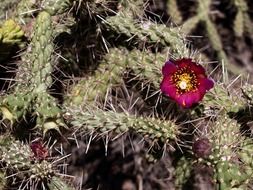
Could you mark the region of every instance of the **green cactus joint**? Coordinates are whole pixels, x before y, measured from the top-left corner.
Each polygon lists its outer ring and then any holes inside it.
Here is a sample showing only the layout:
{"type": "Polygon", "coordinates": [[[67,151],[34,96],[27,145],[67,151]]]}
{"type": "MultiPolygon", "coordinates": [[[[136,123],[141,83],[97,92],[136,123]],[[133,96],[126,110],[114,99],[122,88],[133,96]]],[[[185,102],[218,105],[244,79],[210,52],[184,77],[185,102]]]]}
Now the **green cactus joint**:
{"type": "Polygon", "coordinates": [[[44,0],[42,3],[42,7],[44,11],[48,12],[50,15],[55,16],[53,15],[58,15],[64,13],[69,9],[70,9],[71,5],[71,4],[73,0],[44,0]]]}
{"type": "Polygon", "coordinates": [[[0,61],[2,61],[9,57],[10,54],[14,48],[15,47],[17,47],[22,48],[24,45],[23,40],[24,42],[24,33],[20,26],[14,21],[15,20],[10,19],[4,22],[0,28],[0,61]]]}
{"type": "Polygon", "coordinates": [[[11,20],[6,20],[2,26],[1,25],[0,32],[0,45],[1,43],[10,44],[20,44],[24,35],[24,33],[21,28],[14,20],[10,19],[11,20]]]}
{"type": "Polygon", "coordinates": [[[47,186],[49,186],[49,190],[60,190],[58,189],[67,190],[74,190],[74,188],[73,188],[69,185],[63,180],[59,177],[54,176],[50,181],[49,185],[47,186]]]}
{"type": "Polygon", "coordinates": [[[108,17],[104,22],[105,27],[109,30],[112,30],[116,32],[121,35],[124,34],[130,39],[134,38],[138,41],[142,41],[153,44],[161,44],[165,46],[169,45],[172,49],[171,53],[172,53],[175,58],[187,57],[191,55],[187,47],[187,45],[184,39],[184,35],[178,30],[172,30],[164,25],[160,24],[156,24],[149,21],[138,22],[132,18],[128,13],[124,12],[120,12],[116,16],[108,17]]]}
{"type": "Polygon", "coordinates": [[[182,189],[183,185],[184,186],[191,176],[191,172],[193,168],[192,161],[192,160],[185,157],[182,157],[177,163],[175,174],[175,185],[177,189],[182,189]]]}
{"type": "Polygon", "coordinates": [[[218,183],[218,188],[224,190],[230,189],[247,184],[248,179],[252,178],[252,169],[251,171],[247,168],[251,167],[247,161],[247,156],[244,157],[245,161],[241,156],[243,155],[247,155],[247,149],[243,148],[248,146],[243,144],[244,137],[240,134],[240,127],[235,120],[231,119],[226,116],[219,116],[215,122],[210,125],[210,134],[207,134],[207,136],[211,137],[209,140],[212,145],[212,152],[208,157],[198,161],[200,161],[212,166],[215,170],[214,174],[214,178],[218,183]],[[244,162],[241,164],[237,160],[244,162]]]}
{"type": "Polygon", "coordinates": [[[42,129],[44,134],[50,129],[54,129],[58,131],[60,126],[66,127],[61,117],[61,110],[57,104],[57,100],[47,93],[48,89],[52,84],[51,72],[53,71],[52,59],[53,51],[53,38],[52,34],[53,32],[52,19],[48,12],[41,12],[37,17],[34,28],[35,30],[30,47],[25,55],[23,64],[19,67],[16,79],[19,83],[14,88],[13,93],[3,98],[3,102],[1,105],[2,114],[4,119],[11,120],[11,124],[22,119],[28,113],[30,113],[37,117],[36,127],[42,129]]]}
{"type": "Polygon", "coordinates": [[[0,143],[1,147],[0,154],[1,152],[0,160],[1,164],[5,164],[7,166],[3,168],[2,167],[1,171],[6,171],[10,172],[15,173],[14,178],[18,177],[21,179],[25,179],[32,183],[34,182],[36,183],[41,180],[45,181],[49,181],[54,176],[56,171],[52,163],[44,159],[41,160],[36,157],[33,151],[34,151],[30,146],[19,141],[14,140],[11,138],[0,136],[0,143]]]}
{"type": "Polygon", "coordinates": [[[217,83],[213,89],[209,91],[203,99],[203,103],[202,104],[205,108],[206,112],[209,110],[215,110],[219,111],[223,110],[223,111],[228,113],[232,112],[235,113],[237,112],[245,106],[245,104],[242,98],[238,95],[234,95],[234,93],[230,93],[229,91],[224,85],[220,84],[217,83]]]}
{"type": "Polygon", "coordinates": [[[117,134],[122,134],[130,130],[132,130],[147,136],[152,139],[159,139],[165,143],[169,142],[171,140],[177,140],[177,136],[179,135],[179,130],[173,121],[165,121],[153,118],[146,118],[133,116],[123,113],[117,113],[110,111],[105,111],[97,109],[88,109],[86,108],[82,109],[75,107],[70,108],[68,106],[66,109],[66,116],[71,116],[70,124],[82,130],[88,130],[101,132],[103,133],[112,131],[117,134]]]}
{"type": "Polygon", "coordinates": [[[154,85],[158,90],[160,84],[161,76],[161,68],[166,58],[166,56],[160,53],[154,54],[150,52],[143,52],[139,50],[135,50],[129,51],[125,49],[115,49],[110,49],[109,53],[105,57],[103,61],[102,61],[94,75],[81,79],[69,92],[66,97],[65,103],[71,105],[76,105],[85,104],[89,102],[91,103],[100,98],[104,98],[109,88],[121,84],[123,81],[122,77],[125,71],[130,67],[138,77],[142,79],[145,79],[154,85]]]}
{"type": "Polygon", "coordinates": [[[242,88],[242,93],[243,91],[244,98],[249,105],[253,105],[253,85],[247,84],[245,84],[242,88]]]}

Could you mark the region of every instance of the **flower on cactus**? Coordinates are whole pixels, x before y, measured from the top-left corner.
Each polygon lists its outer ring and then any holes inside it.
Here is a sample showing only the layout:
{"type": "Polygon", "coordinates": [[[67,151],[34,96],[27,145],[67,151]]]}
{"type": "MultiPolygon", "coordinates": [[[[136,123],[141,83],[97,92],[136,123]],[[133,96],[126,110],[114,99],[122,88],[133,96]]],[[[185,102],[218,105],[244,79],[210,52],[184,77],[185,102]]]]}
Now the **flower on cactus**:
{"type": "Polygon", "coordinates": [[[47,148],[44,147],[41,141],[34,141],[36,142],[32,142],[30,145],[30,147],[33,153],[33,158],[37,159],[38,160],[45,160],[48,156],[48,152],[47,148]]]}
{"type": "Polygon", "coordinates": [[[166,62],[162,69],[163,79],[160,86],[162,92],[174,100],[179,104],[185,108],[189,108],[193,105],[201,101],[207,91],[213,88],[214,84],[213,80],[208,78],[205,72],[205,69],[200,65],[192,61],[192,59],[186,58],[175,60],[170,60],[166,62]]]}

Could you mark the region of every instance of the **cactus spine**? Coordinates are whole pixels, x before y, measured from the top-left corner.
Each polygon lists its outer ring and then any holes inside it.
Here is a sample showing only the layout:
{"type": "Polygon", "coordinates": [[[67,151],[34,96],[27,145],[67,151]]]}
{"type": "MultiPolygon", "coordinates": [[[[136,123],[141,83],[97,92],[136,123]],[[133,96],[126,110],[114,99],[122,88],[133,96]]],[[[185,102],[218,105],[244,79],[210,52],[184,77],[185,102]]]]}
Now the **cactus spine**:
{"type": "Polygon", "coordinates": [[[130,130],[132,130],[142,134],[152,139],[159,139],[166,143],[170,140],[176,140],[179,133],[178,127],[171,121],[164,121],[157,119],[153,118],[149,118],[137,117],[129,115],[125,113],[117,113],[110,111],[105,111],[97,109],[98,110],[90,109],[81,109],[75,108],[69,109],[67,108],[66,112],[66,116],[72,116],[70,123],[74,126],[82,130],[93,131],[97,131],[103,133],[112,131],[118,134],[122,134],[130,130]]]}

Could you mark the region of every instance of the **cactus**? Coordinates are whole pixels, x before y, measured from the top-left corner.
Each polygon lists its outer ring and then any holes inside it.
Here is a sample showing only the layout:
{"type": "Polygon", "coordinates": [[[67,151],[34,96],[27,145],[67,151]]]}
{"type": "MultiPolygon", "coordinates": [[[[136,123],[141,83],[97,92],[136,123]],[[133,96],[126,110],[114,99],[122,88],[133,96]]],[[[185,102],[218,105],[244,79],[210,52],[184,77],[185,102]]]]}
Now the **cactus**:
{"type": "Polygon", "coordinates": [[[9,173],[9,175],[16,174],[12,176],[14,176],[28,181],[32,184],[33,183],[38,183],[41,181],[47,182],[46,181],[50,180],[55,173],[55,171],[51,163],[45,160],[40,161],[35,158],[32,150],[30,146],[15,140],[1,136],[0,142],[1,146],[1,164],[5,164],[6,166],[4,169],[7,171],[4,173],[9,173]]]}
{"type": "Polygon", "coordinates": [[[71,4],[71,0],[55,0],[57,1],[51,0],[44,0],[42,3],[42,5],[43,9],[51,15],[57,15],[61,14],[65,12],[70,8],[71,4]]]}
{"type": "Polygon", "coordinates": [[[65,190],[71,190],[75,189],[71,187],[62,180],[61,178],[57,177],[53,177],[49,185],[49,189],[52,190],[56,190],[60,189],[65,190]]]}
{"type": "Polygon", "coordinates": [[[0,29],[0,37],[1,43],[8,44],[17,44],[21,42],[23,35],[24,37],[24,33],[21,28],[21,27],[16,24],[13,20],[8,20],[4,22],[4,23],[0,29]]]}
{"type": "Polygon", "coordinates": [[[7,186],[6,181],[4,174],[4,172],[0,171],[0,189],[3,189],[7,186]]]}
{"type": "Polygon", "coordinates": [[[244,32],[247,32],[252,35],[252,30],[251,32],[250,26],[252,23],[247,13],[249,8],[248,7],[247,2],[243,0],[234,0],[233,3],[236,6],[237,10],[236,16],[234,22],[234,31],[237,37],[242,37],[244,32]]]}
{"type": "Polygon", "coordinates": [[[245,104],[242,98],[241,98],[237,95],[233,95],[233,93],[229,93],[228,89],[225,88],[224,85],[220,84],[218,84],[204,97],[203,102],[204,107],[205,105],[206,112],[208,108],[209,109],[218,109],[218,111],[222,111],[220,110],[223,109],[228,113],[231,112],[235,113],[237,112],[245,106],[245,104]]]}
{"type": "Polygon", "coordinates": [[[25,25],[29,23],[30,22],[34,12],[36,12],[37,7],[36,2],[37,1],[29,0],[21,0],[17,5],[16,9],[17,9],[16,13],[16,17],[15,18],[18,23],[22,25],[25,25]]]}
{"type": "MultiPolygon", "coordinates": [[[[253,165],[252,158],[253,144],[251,136],[252,124],[253,89],[250,77],[246,83],[242,75],[243,69],[230,62],[236,55],[230,57],[230,53],[244,41],[246,55],[252,39],[252,15],[249,11],[252,3],[247,0],[216,1],[222,5],[230,5],[233,9],[226,9],[210,0],[205,1],[199,0],[193,2],[174,0],[161,1],[129,0],[110,1],[100,0],[55,0],[31,0],[9,1],[3,0],[0,4],[1,21],[0,34],[0,60],[1,74],[0,105],[0,189],[64,189],[68,190],[77,188],[123,189],[130,184],[132,189],[217,189],[221,190],[240,189],[252,189],[253,175],[253,165]],[[207,37],[200,47],[197,42],[203,40],[192,38],[192,45],[188,40],[192,34],[199,36],[199,32],[207,37]],[[226,23],[218,23],[219,16],[228,14],[232,17],[226,19],[226,23]],[[203,55],[199,51],[207,47],[204,64],[200,59],[203,55]],[[232,32],[228,39],[237,38],[232,42],[228,42],[223,32],[232,32]],[[209,64],[214,57],[223,65],[209,64]],[[166,168],[161,168],[161,159],[166,159],[166,168]],[[75,178],[77,169],[83,174],[75,178]],[[114,158],[122,167],[118,168],[114,158]],[[3,84],[2,80],[11,82],[3,84]],[[232,47],[227,48],[224,42],[232,47]],[[58,132],[49,133],[53,129],[58,132]],[[76,72],[72,73],[74,66],[76,72]],[[204,28],[204,33],[199,30],[204,28]],[[223,14],[213,14],[219,12],[223,14]]],[[[239,59],[239,63],[250,64],[250,57],[247,61],[239,59]]]]}
{"type": "Polygon", "coordinates": [[[244,97],[248,103],[248,104],[253,105],[253,85],[247,84],[246,84],[242,87],[242,91],[244,95],[244,97]]]}
{"type": "Polygon", "coordinates": [[[175,173],[176,178],[175,180],[175,184],[176,188],[181,189],[182,189],[184,184],[186,184],[189,179],[191,175],[192,166],[191,163],[193,161],[184,157],[182,157],[177,163],[177,165],[175,173]]]}
{"type": "Polygon", "coordinates": [[[167,0],[167,7],[168,11],[167,11],[170,16],[171,16],[172,22],[174,22],[176,24],[181,24],[182,20],[182,17],[178,7],[177,2],[176,0],[167,0]]]}
{"type": "Polygon", "coordinates": [[[244,161],[242,157],[240,157],[245,148],[244,141],[245,137],[241,136],[240,132],[240,128],[236,121],[228,118],[227,116],[221,116],[217,118],[217,121],[214,121],[212,125],[210,125],[210,132],[204,135],[209,137],[210,144],[212,145],[212,149],[210,153],[209,151],[208,157],[197,160],[200,162],[203,162],[210,166],[212,166],[214,170],[214,178],[217,183],[218,189],[229,189],[234,188],[239,186],[243,186],[247,185],[248,181],[252,176],[253,172],[251,168],[251,163],[244,161]],[[242,161],[242,164],[238,163],[238,159],[242,161]],[[227,128],[229,128],[229,133],[227,129],[227,128]]]}
{"type": "Polygon", "coordinates": [[[37,117],[37,124],[43,131],[45,133],[50,129],[54,129],[59,130],[58,126],[64,126],[63,122],[61,119],[61,111],[57,105],[54,98],[49,95],[47,91],[52,83],[52,78],[50,75],[53,70],[51,63],[53,51],[52,36],[52,26],[51,19],[50,15],[46,12],[41,12],[38,16],[37,21],[35,24],[35,32],[30,46],[31,50],[30,52],[28,51],[24,59],[24,63],[19,69],[17,79],[20,83],[15,86],[14,93],[15,95],[10,95],[4,98],[3,102],[1,106],[3,118],[10,120],[12,124],[21,119],[28,113],[34,110],[34,113],[37,117]]]}
{"type": "MultiPolygon", "coordinates": [[[[176,30],[180,30],[185,33],[188,34],[195,28],[196,28],[197,24],[201,22],[205,24],[205,27],[207,34],[206,34],[210,41],[210,43],[213,48],[217,53],[217,58],[218,56],[219,61],[224,63],[229,71],[237,75],[241,74],[241,69],[234,65],[228,65],[229,61],[226,53],[223,49],[223,44],[215,25],[212,21],[209,15],[210,15],[210,7],[212,3],[212,1],[204,1],[198,0],[197,15],[194,16],[190,18],[186,21],[180,26],[179,26],[173,29],[176,30]]],[[[248,18],[247,9],[247,5],[244,0],[240,1],[235,0],[234,2],[235,4],[238,8],[238,10],[236,18],[234,22],[234,29],[236,33],[236,35],[242,35],[239,33],[242,33],[243,27],[250,33],[251,33],[251,31],[248,27],[252,24],[251,23],[250,19],[248,18]],[[241,24],[241,26],[237,25],[241,24]]]]}
{"type": "Polygon", "coordinates": [[[145,21],[141,22],[136,21],[127,14],[129,13],[121,12],[116,15],[117,16],[110,17],[104,21],[106,27],[115,31],[120,34],[124,34],[125,35],[129,38],[137,38],[137,40],[149,43],[155,44],[159,44],[159,43],[165,46],[170,45],[172,49],[172,54],[177,58],[186,56],[190,56],[190,51],[186,48],[186,44],[184,40],[184,36],[180,35],[179,31],[176,31],[172,30],[164,25],[156,24],[153,23],[149,21],[145,21]]]}
{"type": "Polygon", "coordinates": [[[100,65],[98,69],[94,75],[84,79],[80,80],[78,84],[73,87],[73,88],[67,96],[66,100],[72,104],[76,105],[87,102],[93,102],[95,99],[104,98],[109,87],[114,85],[118,85],[123,82],[122,78],[128,67],[134,70],[135,74],[146,79],[152,83],[157,87],[159,87],[160,74],[160,70],[164,62],[166,57],[160,53],[154,54],[147,52],[142,52],[138,50],[129,51],[125,49],[111,49],[110,51],[100,65]],[[158,79],[156,81],[152,79],[158,79]]]}
{"type": "Polygon", "coordinates": [[[171,140],[176,140],[177,136],[179,132],[176,126],[173,122],[169,121],[164,121],[157,119],[153,118],[149,118],[137,117],[122,113],[115,113],[111,111],[106,111],[90,109],[84,109],[84,110],[76,108],[66,109],[66,116],[73,116],[70,122],[72,125],[82,130],[93,131],[98,131],[102,133],[113,131],[118,134],[122,134],[130,130],[133,130],[144,135],[152,139],[160,139],[165,143],[171,140]]]}
{"type": "Polygon", "coordinates": [[[21,47],[25,44],[23,44],[24,33],[20,26],[14,21],[14,20],[10,19],[4,22],[0,29],[0,49],[1,47],[0,54],[0,61],[2,61],[8,58],[11,53],[12,49],[14,49],[16,45],[17,46],[21,47]]]}

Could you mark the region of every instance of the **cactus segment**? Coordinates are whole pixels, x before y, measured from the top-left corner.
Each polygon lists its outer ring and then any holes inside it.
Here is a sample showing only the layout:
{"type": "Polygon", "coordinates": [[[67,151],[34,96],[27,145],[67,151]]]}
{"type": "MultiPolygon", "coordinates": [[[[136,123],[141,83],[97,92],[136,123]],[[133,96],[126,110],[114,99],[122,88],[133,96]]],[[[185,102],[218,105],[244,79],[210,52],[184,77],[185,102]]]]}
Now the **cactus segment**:
{"type": "Polygon", "coordinates": [[[252,163],[248,161],[247,155],[250,153],[248,153],[247,144],[245,145],[243,144],[245,137],[242,136],[240,132],[240,127],[235,120],[231,119],[226,116],[219,116],[210,126],[210,132],[205,136],[212,137],[208,140],[212,143],[212,152],[207,158],[203,159],[199,159],[198,161],[203,162],[210,166],[214,167],[214,178],[218,185],[218,189],[226,190],[234,188],[240,186],[245,186],[249,181],[252,177],[253,173],[251,167],[252,163]]]}
{"type": "Polygon", "coordinates": [[[21,28],[14,20],[10,19],[11,20],[6,20],[0,29],[0,45],[1,43],[14,45],[15,44],[20,44],[24,35],[24,33],[21,28]]]}
{"type": "Polygon", "coordinates": [[[165,46],[169,45],[172,49],[172,53],[176,58],[183,57],[187,57],[191,54],[190,53],[188,49],[184,40],[184,36],[179,33],[181,32],[173,30],[172,30],[165,25],[159,24],[155,24],[149,21],[145,21],[141,22],[136,21],[132,18],[126,13],[125,12],[121,12],[114,16],[110,17],[105,20],[104,23],[106,28],[110,30],[114,30],[116,32],[121,35],[123,34],[130,38],[135,38],[139,41],[142,41],[147,42],[153,44],[159,44],[159,43],[165,46]]]}
{"type": "Polygon", "coordinates": [[[223,110],[228,113],[232,112],[235,113],[237,112],[245,106],[245,104],[241,97],[238,95],[233,95],[233,93],[229,93],[229,90],[225,88],[222,84],[216,84],[214,88],[208,92],[202,101],[202,105],[205,107],[206,111],[211,110],[211,109],[219,111],[223,110]]]}
{"type": "Polygon", "coordinates": [[[44,11],[48,12],[52,16],[61,14],[65,12],[69,9],[70,9],[71,5],[73,0],[44,0],[42,3],[42,7],[44,11]]]}
{"type": "Polygon", "coordinates": [[[53,177],[52,178],[48,186],[49,186],[49,190],[60,190],[58,189],[65,190],[74,190],[74,188],[73,188],[63,181],[61,178],[55,176],[53,177]]]}
{"type": "Polygon", "coordinates": [[[56,99],[49,95],[47,91],[51,87],[52,83],[52,78],[51,74],[53,70],[52,60],[52,56],[54,51],[53,46],[53,38],[52,34],[53,32],[52,19],[48,12],[41,12],[38,16],[36,20],[35,27],[34,25],[35,30],[30,47],[24,58],[24,62],[19,68],[16,80],[20,81],[14,88],[14,93],[5,97],[1,105],[2,114],[4,119],[11,120],[11,124],[22,119],[28,113],[34,112],[37,117],[37,124],[36,126],[41,128],[44,132],[44,133],[50,129],[55,129],[59,131],[59,126],[63,126],[63,122],[61,118],[61,111],[57,104],[56,99]],[[47,121],[54,122],[54,125],[48,125],[47,121]]]}
{"type": "Polygon", "coordinates": [[[30,146],[15,140],[1,136],[0,139],[1,150],[0,151],[1,154],[0,159],[2,164],[6,164],[6,169],[10,169],[13,172],[17,172],[16,175],[22,178],[28,178],[29,180],[33,180],[37,181],[42,180],[49,180],[54,175],[54,171],[53,167],[51,163],[45,160],[41,161],[39,161],[33,158],[33,153],[30,147],[30,146]]]}
{"type": "Polygon", "coordinates": [[[66,99],[66,104],[73,105],[79,105],[86,102],[93,102],[99,97],[104,98],[107,92],[108,88],[119,84],[123,82],[122,78],[125,71],[129,68],[133,70],[137,76],[141,76],[155,85],[156,88],[159,88],[161,77],[161,69],[164,62],[167,57],[162,54],[158,53],[154,54],[150,52],[144,52],[136,50],[129,51],[125,49],[118,49],[114,48],[116,49],[111,49],[109,53],[105,57],[105,58],[99,66],[98,70],[96,71],[94,75],[87,78],[81,79],[77,85],[72,88],[66,99]]]}
{"type": "Polygon", "coordinates": [[[171,140],[176,140],[179,133],[178,127],[171,121],[165,121],[153,118],[146,118],[133,116],[123,113],[117,113],[110,111],[105,111],[97,109],[79,109],[73,107],[66,110],[66,115],[72,117],[70,123],[74,126],[83,130],[97,131],[102,133],[107,132],[113,131],[117,134],[122,134],[130,130],[136,131],[137,132],[152,139],[159,139],[165,143],[171,140]]]}

